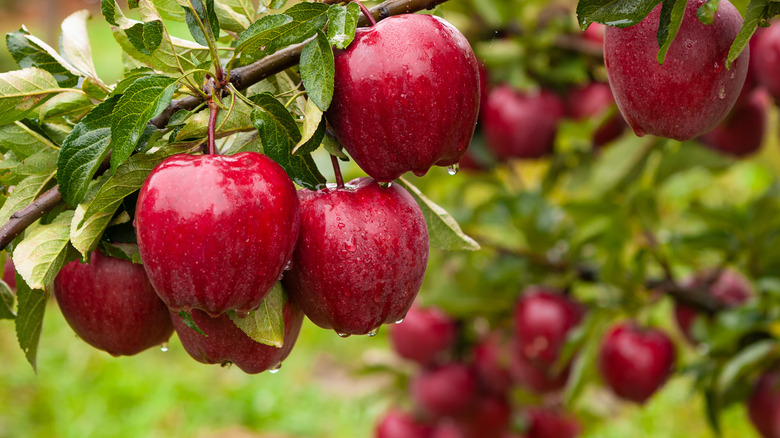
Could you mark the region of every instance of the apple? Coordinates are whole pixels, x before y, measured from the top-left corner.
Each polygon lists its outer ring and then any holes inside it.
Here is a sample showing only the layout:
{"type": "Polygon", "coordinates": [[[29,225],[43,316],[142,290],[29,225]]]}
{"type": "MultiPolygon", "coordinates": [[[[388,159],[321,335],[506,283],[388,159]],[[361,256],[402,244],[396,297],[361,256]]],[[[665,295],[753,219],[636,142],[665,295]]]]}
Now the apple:
{"type": "Polygon", "coordinates": [[[374,434],[375,438],[432,438],[433,427],[421,421],[410,414],[397,409],[390,409],[377,424],[374,434]]]}
{"type": "Polygon", "coordinates": [[[528,421],[528,428],[526,434],[526,438],[575,438],[581,435],[581,425],[578,419],[570,414],[554,409],[537,407],[528,409],[527,413],[528,421]]]}
{"type": "Polygon", "coordinates": [[[537,394],[545,394],[559,391],[565,387],[570,373],[571,364],[568,364],[564,369],[557,373],[553,370],[552,366],[544,365],[526,358],[522,355],[518,354],[511,354],[510,370],[513,380],[526,389],[537,394]]]}
{"type": "Polygon", "coordinates": [[[759,432],[763,438],[780,438],[780,374],[776,371],[769,371],[760,376],[754,385],[751,395],[747,402],[747,408],[749,417],[753,425],[759,432]]]}
{"type": "Polygon", "coordinates": [[[473,369],[463,363],[451,363],[437,368],[423,370],[420,374],[414,377],[410,384],[410,394],[414,403],[421,411],[430,416],[436,418],[449,416],[453,417],[463,415],[470,411],[474,406],[477,400],[477,379],[473,369]]]}
{"type": "Polygon", "coordinates": [[[494,394],[502,395],[507,393],[511,389],[512,379],[509,368],[510,360],[510,349],[508,343],[503,339],[502,334],[498,332],[494,332],[479,342],[473,349],[473,363],[479,379],[483,387],[494,394]]]}
{"type": "Polygon", "coordinates": [[[505,160],[511,158],[539,158],[551,153],[558,123],[565,113],[563,102],[553,93],[546,90],[534,92],[517,92],[507,85],[501,85],[490,91],[483,114],[483,130],[487,144],[499,160],[505,160]]]}
{"type": "Polygon", "coordinates": [[[705,25],[697,19],[697,10],[705,0],[688,0],[679,30],[667,53],[663,65],[657,62],[658,45],[657,32],[661,8],[660,3],[642,22],[627,28],[607,27],[604,41],[604,60],[610,85],[622,115],[638,136],[649,134],[685,141],[710,131],[724,119],[738,98],[746,76],[750,53],[748,48],[736,59],[730,68],[726,68],[727,54],[742,25],[742,19],[736,8],[727,0],[721,1],[712,25],[705,25]]]}
{"type": "Polygon", "coordinates": [[[435,429],[431,438],[469,438],[466,431],[457,422],[452,419],[447,418],[441,421],[437,424],[435,429]]]}
{"type": "Polygon", "coordinates": [[[617,324],[610,329],[602,341],[598,358],[598,367],[601,377],[618,397],[641,404],[645,403],[666,381],[674,369],[676,358],[675,348],[669,337],[662,331],[650,328],[641,328],[631,321],[617,324]]]}
{"type": "Polygon", "coordinates": [[[508,401],[505,397],[495,396],[481,396],[477,402],[473,410],[466,416],[457,420],[466,438],[501,438],[503,434],[508,431],[512,417],[512,410],[508,401]]]}
{"type": "MultiPolygon", "coordinates": [[[[567,101],[569,113],[574,120],[581,120],[591,118],[602,118],[608,110],[615,107],[615,102],[610,89],[607,84],[596,82],[592,82],[588,84],[574,89],[568,95],[567,101]]],[[[594,146],[598,147],[608,143],[617,138],[625,131],[626,125],[620,114],[615,114],[604,121],[603,120],[594,133],[593,140],[594,146]]]]}
{"type": "MultiPolygon", "coordinates": [[[[747,302],[754,296],[751,284],[744,276],[735,270],[731,269],[724,269],[710,286],[708,292],[728,307],[732,308],[737,307],[747,302]]],[[[700,314],[698,310],[690,306],[677,302],[675,305],[675,318],[680,329],[685,336],[690,342],[695,343],[695,339],[692,333],[694,323],[696,319],[700,314]]],[[[689,288],[696,288],[704,286],[712,275],[710,271],[703,271],[687,280],[685,286],[689,288]]]]}
{"type": "Polygon", "coordinates": [[[15,267],[11,258],[10,255],[7,255],[5,260],[3,276],[3,281],[10,287],[12,291],[16,291],[16,279],[15,275],[16,275],[15,267]]]}
{"type": "Polygon", "coordinates": [[[57,275],[53,283],[53,293],[66,320],[77,335],[89,344],[114,356],[133,355],[153,346],[162,344],[168,340],[173,331],[168,311],[155,292],[143,267],[128,261],[106,256],[98,251],[93,251],[88,264],[74,261],[64,266],[57,275]]]}
{"type": "Polygon", "coordinates": [[[465,153],[473,134],[478,115],[480,96],[480,80],[477,60],[466,38],[451,24],[433,15],[407,14],[387,18],[372,27],[358,29],[354,40],[347,49],[335,51],[335,79],[333,99],[326,116],[337,138],[355,161],[368,175],[381,182],[389,182],[410,171],[421,177],[432,165],[449,166],[456,164],[465,153]]]}
{"type": "Polygon", "coordinates": [[[237,327],[229,315],[225,314],[214,318],[202,311],[194,309],[190,313],[193,321],[205,336],[185,324],[183,320],[178,314],[171,312],[174,327],[185,350],[197,361],[206,364],[223,364],[232,363],[248,374],[256,374],[264,371],[277,369],[290,353],[295,344],[303,322],[303,314],[297,305],[290,299],[286,299],[283,309],[284,327],[284,340],[281,348],[260,343],[253,340],[237,327]]]}
{"type": "Polygon", "coordinates": [[[738,157],[746,156],[754,153],[759,150],[762,144],[767,125],[768,114],[771,103],[770,99],[765,89],[759,88],[749,93],[743,102],[736,105],[724,121],[714,129],[699,138],[701,142],[710,147],[721,152],[738,157]]]}
{"type": "Polygon", "coordinates": [[[769,92],[776,100],[780,100],[780,76],[778,73],[780,70],[780,24],[775,22],[768,28],[764,29],[758,37],[755,46],[755,66],[757,79],[769,92]]]}
{"type": "Polygon", "coordinates": [[[583,38],[590,41],[603,45],[605,32],[607,26],[599,23],[591,23],[587,29],[582,33],[583,38]]]}
{"type": "Polygon", "coordinates": [[[136,207],[135,223],[140,254],[149,277],[159,296],[174,313],[199,309],[214,317],[233,309],[243,315],[257,308],[290,263],[300,223],[299,204],[294,185],[281,166],[266,156],[251,151],[230,156],[206,155],[176,155],[168,158],[154,168],[141,188],[136,207]]]}
{"type": "Polygon", "coordinates": [[[390,328],[390,341],[396,353],[400,356],[423,365],[431,365],[444,356],[454,346],[457,336],[457,327],[456,322],[440,309],[433,307],[423,309],[413,305],[402,322],[390,328]]]}
{"type": "Polygon", "coordinates": [[[383,324],[403,320],[421,286],[426,269],[429,247],[428,233],[422,211],[409,193],[397,183],[384,188],[371,178],[358,178],[341,187],[331,186],[315,191],[300,189],[299,194],[302,215],[300,233],[291,268],[284,276],[283,281],[291,296],[301,307],[310,320],[320,327],[334,330],[342,336],[357,334],[373,334],[383,324]]]}

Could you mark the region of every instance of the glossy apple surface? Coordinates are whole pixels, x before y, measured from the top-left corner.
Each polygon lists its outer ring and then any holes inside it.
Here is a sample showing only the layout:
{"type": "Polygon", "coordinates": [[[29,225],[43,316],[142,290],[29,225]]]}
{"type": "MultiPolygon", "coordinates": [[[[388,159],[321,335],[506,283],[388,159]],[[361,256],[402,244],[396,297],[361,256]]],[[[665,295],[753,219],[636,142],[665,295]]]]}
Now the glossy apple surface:
{"type": "Polygon", "coordinates": [[[740,102],[734,107],[725,120],[714,129],[699,138],[701,142],[710,147],[721,152],[738,157],[746,156],[754,153],[759,150],[762,144],[767,127],[769,110],[771,103],[770,99],[765,89],[760,88],[752,91],[740,102]]]}
{"type": "Polygon", "coordinates": [[[257,308],[290,262],[300,224],[300,210],[294,185],[281,167],[266,156],[251,151],[230,156],[201,155],[175,155],[160,163],[146,179],[138,197],[135,222],[140,253],[150,279],[161,299],[174,311],[198,309],[214,316],[233,310],[246,313],[257,308]]]}
{"type": "Polygon", "coordinates": [[[399,356],[416,362],[422,365],[432,364],[443,357],[455,344],[457,333],[457,327],[455,321],[442,310],[434,307],[422,308],[413,305],[401,323],[390,326],[390,339],[392,347],[399,356]]]}
{"type": "Polygon", "coordinates": [[[409,413],[394,409],[390,409],[379,422],[376,427],[374,437],[377,438],[432,438],[433,431],[433,427],[419,420],[409,413]]]}
{"type": "Polygon", "coordinates": [[[133,355],[153,346],[158,346],[167,341],[174,330],[167,309],[155,292],[143,267],[128,261],[105,256],[98,251],[94,251],[88,264],[73,261],[64,266],[55,278],[53,292],[65,319],[77,335],[94,347],[105,351],[114,356],[133,355]]]}
{"type": "Polygon", "coordinates": [[[758,81],[765,87],[775,99],[780,101],[780,69],[780,25],[776,20],[769,28],[763,29],[755,44],[755,68],[758,81]]]}
{"type": "Polygon", "coordinates": [[[477,380],[473,369],[464,364],[452,363],[433,369],[424,370],[412,379],[410,386],[410,395],[414,403],[423,412],[435,418],[462,415],[470,411],[477,402],[477,380]]]}
{"type": "Polygon", "coordinates": [[[668,336],[660,330],[648,328],[641,328],[632,322],[624,322],[613,327],[605,336],[602,342],[598,358],[598,367],[601,377],[618,397],[641,404],[646,402],[666,381],[673,371],[676,360],[676,350],[668,336]]]}
{"type": "Polygon", "coordinates": [[[551,153],[558,123],[565,113],[563,102],[553,93],[545,90],[523,93],[513,90],[509,85],[501,85],[490,91],[483,114],[482,127],[488,146],[501,161],[511,158],[539,158],[551,153]]]}
{"type": "Polygon", "coordinates": [[[689,140],[712,130],[724,119],[740,94],[748,68],[749,50],[745,50],[729,69],[725,68],[729,50],[742,24],[742,18],[734,6],[727,0],[722,0],[712,25],[706,25],[699,21],[696,14],[704,0],[689,0],[677,36],[671,44],[663,64],[659,65],[657,59],[658,45],[657,34],[661,5],[659,5],[639,24],[626,28],[608,27],[605,32],[604,49],[604,60],[611,88],[623,117],[639,136],[650,134],[683,141],[689,140]]]}
{"type": "Polygon", "coordinates": [[[527,410],[528,424],[528,429],[526,433],[526,438],[575,438],[581,435],[581,425],[578,419],[572,415],[558,410],[537,407],[527,410]]]}
{"type": "Polygon", "coordinates": [[[284,326],[284,337],[283,346],[279,348],[259,343],[248,337],[226,314],[213,318],[201,310],[192,310],[191,315],[194,322],[207,336],[203,336],[191,328],[185,325],[181,317],[171,311],[171,318],[178,336],[186,351],[197,361],[206,364],[221,364],[232,363],[248,374],[255,374],[278,367],[290,353],[295,344],[303,322],[303,314],[297,306],[291,300],[287,299],[283,308],[284,326]]]}
{"type": "Polygon", "coordinates": [[[423,176],[432,165],[447,166],[457,163],[466,151],[472,137],[477,119],[480,97],[478,62],[466,38],[452,24],[432,15],[407,14],[386,18],[373,27],[358,29],[354,40],[347,49],[335,52],[335,83],[333,99],[326,116],[340,142],[359,166],[370,176],[381,182],[389,182],[410,171],[423,176]]]}
{"type": "MultiPolygon", "coordinates": [[[[568,94],[567,101],[569,113],[573,119],[578,120],[603,118],[610,109],[615,107],[615,102],[608,84],[593,82],[584,86],[576,88],[568,94]]],[[[617,113],[602,121],[593,134],[593,144],[598,147],[608,143],[620,136],[625,130],[626,124],[621,115],[617,113]]]]}
{"type": "Polygon", "coordinates": [[[300,234],[291,270],[284,275],[283,281],[291,296],[301,307],[310,320],[322,328],[332,329],[343,335],[366,334],[386,323],[393,323],[404,318],[421,286],[427,264],[429,245],[427,230],[422,211],[409,193],[397,183],[385,188],[370,178],[360,178],[350,182],[343,188],[330,187],[315,191],[300,189],[299,194],[302,215],[300,234]]]}
{"type": "Polygon", "coordinates": [[[753,425],[759,432],[763,438],[780,438],[780,374],[776,371],[772,371],[763,374],[756,382],[751,395],[747,403],[747,408],[749,417],[753,425]]]}

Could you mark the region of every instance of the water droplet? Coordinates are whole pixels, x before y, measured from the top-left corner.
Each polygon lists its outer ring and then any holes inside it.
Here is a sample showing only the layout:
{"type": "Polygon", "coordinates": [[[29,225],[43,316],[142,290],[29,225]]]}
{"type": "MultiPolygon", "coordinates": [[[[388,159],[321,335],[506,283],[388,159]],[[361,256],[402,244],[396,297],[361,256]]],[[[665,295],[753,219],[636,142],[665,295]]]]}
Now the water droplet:
{"type": "Polygon", "coordinates": [[[457,163],[450,165],[447,170],[448,174],[453,176],[457,174],[459,170],[459,164],[457,163]]]}
{"type": "Polygon", "coordinates": [[[337,332],[337,335],[342,338],[347,338],[352,335],[345,333],[337,332]]]}
{"type": "Polygon", "coordinates": [[[635,127],[637,128],[633,128],[633,129],[635,133],[638,137],[642,137],[646,135],[646,132],[641,128],[635,127]]]}
{"type": "Polygon", "coordinates": [[[339,229],[343,229],[345,226],[345,224],[343,223],[338,223],[338,225],[337,225],[339,229]]]}
{"type": "Polygon", "coordinates": [[[354,237],[353,237],[344,243],[344,247],[347,251],[351,252],[355,252],[356,250],[356,246],[354,237]]]}
{"type": "Polygon", "coordinates": [[[268,370],[271,374],[275,374],[279,372],[282,366],[282,363],[280,362],[268,370]]]}
{"type": "Polygon", "coordinates": [[[289,271],[292,267],[292,260],[289,260],[286,264],[284,268],[284,271],[289,271]]]}
{"type": "Polygon", "coordinates": [[[721,99],[725,99],[726,96],[726,92],[725,85],[721,85],[718,91],[718,98],[721,99]]]}
{"type": "Polygon", "coordinates": [[[369,337],[373,337],[377,335],[379,331],[380,327],[376,327],[368,332],[367,335],[369,337]]]}
{"type": "Polygon", "coordinates": [[[396,321],[395,320],[395,324],[401,324],[404,320],[404,318],[402,318],[396,321]]]}
{"type": "Polygon", "coordinates": [[[160,348],[162,352],[167,352],[169,349],[168,344],[169,343],[165,342],[161,344],[160,348]]]}

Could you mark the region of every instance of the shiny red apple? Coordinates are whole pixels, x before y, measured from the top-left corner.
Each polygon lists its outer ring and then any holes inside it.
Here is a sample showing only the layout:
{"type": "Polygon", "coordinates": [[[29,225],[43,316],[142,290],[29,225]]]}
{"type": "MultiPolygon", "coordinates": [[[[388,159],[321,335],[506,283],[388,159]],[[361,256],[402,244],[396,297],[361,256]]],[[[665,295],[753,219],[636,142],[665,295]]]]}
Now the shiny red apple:
{"type": "Polygon", "coordinates": [[[765,89],[760,88],[752,91],[745,97],[743,102],[739,102],[731,111],[724,121],[711,131],[702,136],[698,139],[706,145],[721,152],[738,157],[746,156],[754,153],[759,150],[763,142],[765,132],[767,129],[768,117],[771,101],[765,89]]]}
{"type": "Polygon", "coordinates": [[[423,176],[432,165],[449,166],[458,162],[468,148],[477,120],[480,97],[478,62],[466,38],[451,24],[433,15],[407,14],[387,18],[372,27],[358,29],[354,40],[347,49],[335,52],[335,83],[333,99],[326,115],[338,139],[358,165],[370,176],[381,182],[389,182],[410,171],[423,176]]]}
{"type": "Polygon", "coordinates": [[[478,388],[476,376],[472,368],[460,363],[451,363],[437,368],[425,370],[413,378],[410,385],[410,394],[414,403],[422,412],[435,418],[442,417],[464,415],[474,407],[477,401],[477,392],[478,388]]]}
{"type": "Polygon", "coordinates": [[[526,434],[526,438],[575,438],[581,435],[581,431],[582,427],[578,419],[572,415],[559,410],[539,407],[531,408],[527,411],[528,423],[528,428],[526,434]]]}
{"type": "Polygon", "coordinates": [[[747,402],[747,409],[750,420],[763,438],[780,438],[780,372],[776,371],[771,371],[763,374],[755,383],[750,397],[747,402]]]}
{"type": "Polygon", "coordinates": [[[290,262],[300,223],[299,203],[293,183],[281,167],[266,156],[251,151],[230,156],[204,155],[174,155],[156,166],[146,179],[138,197],[135,222],[140,253],[150,279],[159,296],[174,313],[184,310],[199,309],[214,317],[231,310],[244,314],[257,308],[290,262]]]}
{"type": "Polygon", "coordinates": [[[390,341],[395,351],[399,356],[416,362],[422,365],[430,365],[443,358],[454,345],[457,337],[457,326],[454,320],[442,310],[434,307],[424,308],[414,306],[408,311],[402,323],[390,327],[390,341]]]}
{"type": "Polygon", "coordinates": [[[755,54],[750,56],[755,56],[755,68],[758,81],[765,87],[776,100],[780,101],[780,60],[780,22],[775,21],[769,28],[764,29],[758,37],[754,47],[755,49],[755,54]]]}

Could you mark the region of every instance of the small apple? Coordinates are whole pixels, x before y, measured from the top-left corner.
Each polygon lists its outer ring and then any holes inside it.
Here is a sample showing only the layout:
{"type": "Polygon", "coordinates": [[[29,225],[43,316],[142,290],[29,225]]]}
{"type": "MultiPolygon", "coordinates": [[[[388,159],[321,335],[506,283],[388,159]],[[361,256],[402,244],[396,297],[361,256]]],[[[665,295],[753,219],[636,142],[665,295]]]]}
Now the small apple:
{"type": "Polygon", "coordinates": [[[751,395],[747,402],[747,408],[749,417],[753,425],[759,432],[763,438],[780,438],[780,374],[776,371],[765,372],[756,382],[751,395]]]}
{"type": "Polygon", "coordinates": [[[578,419],[570,414],[558,410],[545,408],[536,407],[528,409],[527,413],[528,421],[528,429],[526,433],[526,438],[575,438],[581,435],[581,425],[578,419]]]}
{"type": "Polygon", "coordinates": [[[658,46],[657,33],[661,8],[660,3],[642,22],[627,28],[607,27],[604,41],[604,60],[611,88],[622,115],[638,136],[649,134],[685,141],[710,131],[724,119],[738,98],[746,76],[750,54],[748,48],[736,59],[730,68],[726,68],[728,52],[742,25],[742,19],[736,8],[727,0],[721,1],[712,25],[706,25],[697,19],[697,10],[705,0],[688,0],[679,30],[667,53],[663,65],[657,62],[658,46]]]}
{"type": "Polygon", "coordinates": [[[676,354],[674,345],[665,333],[656,329],[638,327],[634,322],[625,322],[616,325],[608,331],[602,342],[598,358],[598,368],[603,379],[616,395],[624,399],[643,404],[667,381],[675,366],[676,354]]]}
{"type": "Polygon", "coordinates": [[[483,395],[479,398],[473,410],[467,415],[457,420],[464,433],[464,438],[500,438],[508,431],[512,417],[512,410],[508,400],[504,397],[483,395]]]}
{"type": "Polygon", "coordinates": [[[479,342],[473,349],[473,364],[480,381],[484,388],[493,393],[499,395],[505,394],[511,389],[512,379],[509,368],[510,362],[510,348],[508,343],[503,339],[502,334],[498,332],[494,332],[479,342]]]}
{"type": "Polygon", "coordinates": [[[202,311],[194,309],[190,313],[193,321],[206,336],[187,326],[179,315],[171,312],[174,327],[185,350],[197,361],[206,364],[221,364],[232,363],[248,374],[256,374],[268,370],[277,369],[290,353],[295,344],[303,322],[303,313],[292,300],[286,299],[283,309],[284,327],[284,340],[281,348],[256,342],[244,333],[227,314],[214,318],[202,311]]]}
{"type": "Polygon", "coordinates": [[[757,79],[769,92],[776,100],[780,101],[780,66],[780,23],[774,22],[769,28],[764,29],[758,37],[755,46],[755,64],[757,79]]]}
{"type": "Polygon", "coordinates": [[[88,264],[73,261],[64,266],[56,276],[53,285],[53,293],[66,320],[76,334],[89,344],[114,356],[133,355],[153,346],[162,344],[168,340],[173,331],[168,311],[155,292],[143,267],[128,261],[106,256],[94,250],[88,264]]]}
{"type": "Polygon", "coordinates": [[[490,91],[483,114],[483,131],[488,145],[498,159],[521,158],[539,158],[551,153],[558,123],[563,116],[565,111],[563,103],[554,93],[544,90],[537,92],[523,93],[517,92],[507,85],[501,85],[490,91]]]}
{"type": "Polygon", "coordinates": [[[16,279],[15,275],[16,275],[15,267],[11,258],[10,255],[7,255],[5,260],[3,276],[3,281],[10,287],[12,291],[16,291],[16,279]]]}
{"type": "Polygon", "coordinates": [[[733,156],[740,157],[752,154],[759,150],[763,142],[765,132],[767,128],[767,122],[771,101],[765,89],[759,88],[753,90],[745,97],[744,101],[735,105],[725,120],[714,129],[698,138],[702,143],[714,149],[733,156]]]}
{"type": "Polygon", "coordinates": [[[370,176],[381,182],[389,182],[410,171],[421,177],[432,165],[451,166],[458,162],[468,147],[477,121],[480,98],[480,81],[477,60],[466,38],[451,24],[433,15],[407,14],[387,18],[372,27],[357,29],[354,41],[344,50],[337,50],[335,54],[335,79],[333,99],[326,116],[338,139],[358,165],[370,176]]]}
{"type": "Polygon", "coordinates": [[[142,186],[137,202],[135,222],[140,253],[150,279],[159,296],[173,312],[201,309],[213,317],[233,309],[242,315],[257,308],[289,264],[296,241],[300,220],[299,204],[293,183],[281,167],[266,156],[251,151],[230,156],[204,155],[176,155],[168,158],[153,169],[142,186]]]}
{"type": "Polygon", "coordinates": [[[515,382],[532,392],[538,394],[546,394],[559,391],[565,387],[570,373],[571,364],[569,364],[557,374],[551,366],[541,364],[526,358],[522,355],[518,354],[511,354],[510,369],[511,375],[515,382]]]}
{"type": "Polygon", "coordinates": [[[433,427],[419,420],[410,414],[396,409],[392,409],[385,414],[377,425],[375,431],[374,438],[432,438],[433,431],[433,427]]]}
{"type": "Polygon", "coordinates": [[[429,245],[426,223],[420,208],[409,193],[397,183],[384,188],[371,178],[360,178],[347,183],[344,188],[330,187],[315,191],[300,189],[299,194],[302,215],[300,232],[291,270],[284,275],[283,281],[291,296],[301,307],[310,320],[322,328],[332,329],[342,335],[375,333],[382,324],[400,321],[405,317],[421,286],[427,265],[429,245]]]}
{"type": "Polygon", "coordinates": [[[398,355],[422,365],[431,365],[444,356],[454,346],[457,335],[457,326],[454,320],[442,310],[434,307],[422,308],[413,305],[401,323],[395,325],[390,328],[390,338],[391,344],[398,355]]]}
{"type": "MultiPolygon", "coordinates": [[[[578,120],[603,117],[610,108],[615,108],[615,102],[610,89],[607,84],[596,82],[592,82],[588,84],[574,89],[568,95],[567,101],[569,113],[573,119],[578,120]]],[[[593,140],[593,145],[597,147],[604,145],[619,137],[625,130],[626,124],[621,115],[617,113],[605,120],[599,125],[594,133],[593,140]]]]}
{"type": "Polygon", "coordinates": [[[420,408],[422,412],[435,418],[451,416],[452,417],[464,415],[472,409],[477,400],[477,380],[473,369],[464,364],[452,363],[433,369],[427,369],[412,379],[410,386],[410,393],[414,404],[420,408]]]}
{"type": "Polygon", "coordinates": [[[606,27],[605,25],[598,23],[591,23],[587,29],[582,33],[583,38],[585,39],[599,44],[603,44],[606,27]]]}

